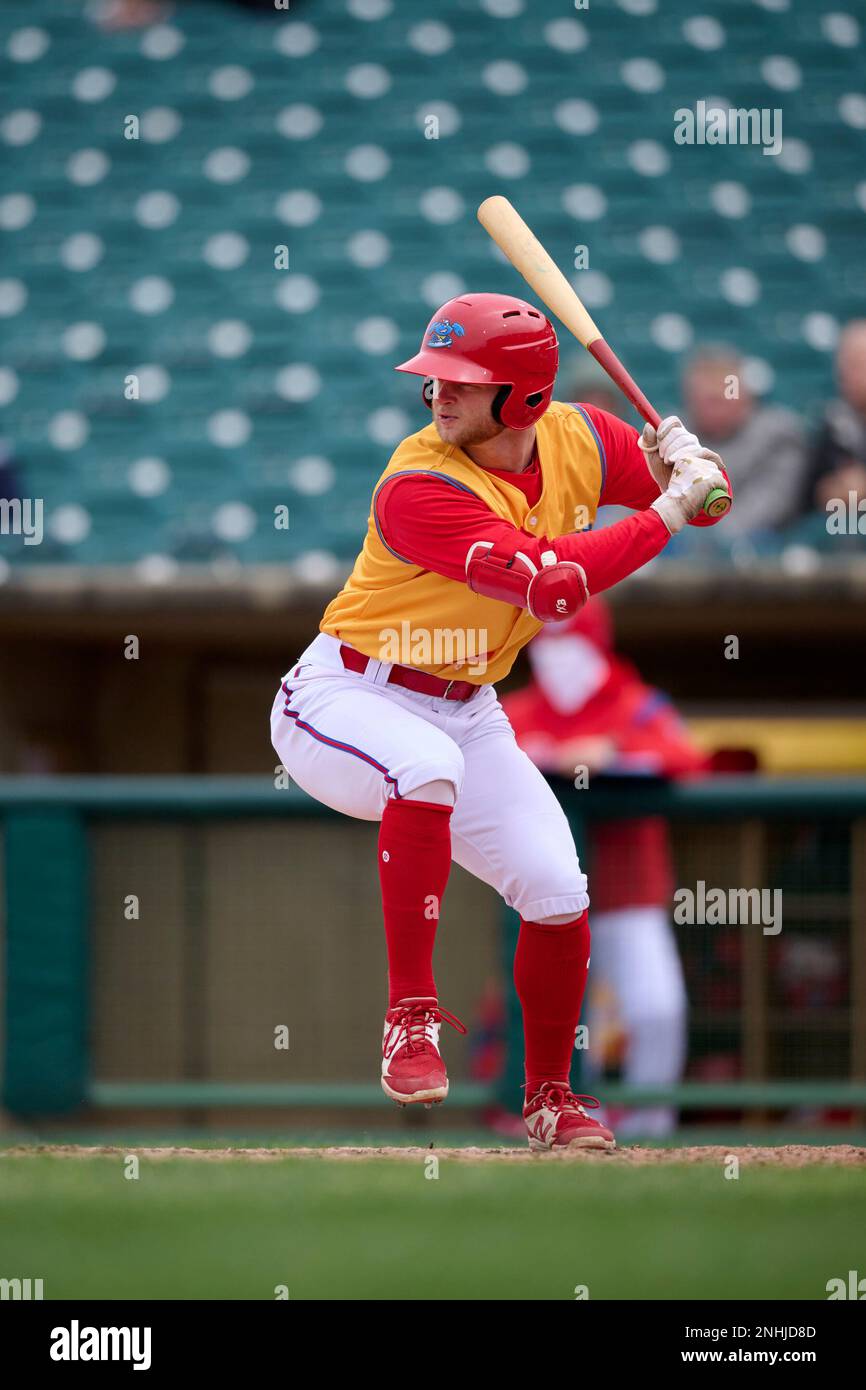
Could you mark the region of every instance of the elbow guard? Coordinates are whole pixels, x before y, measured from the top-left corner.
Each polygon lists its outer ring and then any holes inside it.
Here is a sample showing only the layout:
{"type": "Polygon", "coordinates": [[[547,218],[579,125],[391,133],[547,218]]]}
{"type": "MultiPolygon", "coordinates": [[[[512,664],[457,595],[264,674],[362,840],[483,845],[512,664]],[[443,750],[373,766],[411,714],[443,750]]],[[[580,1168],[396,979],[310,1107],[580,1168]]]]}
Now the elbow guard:
{"type": "Polygon", "coordinates": [[[585,604],[589,596],[585,573],[581,566],[571,561],[561,561],[552,549],[543,552],[541,568],[516,547],[517,539],[503,542],[478,541],[469,548],[466,564],[466,582],[472,591],[527,610],[533,617],[542,622],[564,621],[575,615],[585,604]]]}

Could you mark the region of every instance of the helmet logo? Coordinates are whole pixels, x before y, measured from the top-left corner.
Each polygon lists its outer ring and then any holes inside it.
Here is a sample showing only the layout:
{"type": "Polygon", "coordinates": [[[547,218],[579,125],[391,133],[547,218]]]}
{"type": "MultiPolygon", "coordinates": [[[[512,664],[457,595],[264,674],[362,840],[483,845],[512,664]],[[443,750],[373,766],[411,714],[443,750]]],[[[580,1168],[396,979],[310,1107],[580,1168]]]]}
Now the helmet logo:
{"type": "Polygon", "coordinates": [[[464,336],[465,331],[463,326],[459,323],[444,319],[436,322],[431,325],[430,335],[427,341],[427,346],[434,348],[448,347],[453,345],[452,334],[457,337],[464,336]]]}

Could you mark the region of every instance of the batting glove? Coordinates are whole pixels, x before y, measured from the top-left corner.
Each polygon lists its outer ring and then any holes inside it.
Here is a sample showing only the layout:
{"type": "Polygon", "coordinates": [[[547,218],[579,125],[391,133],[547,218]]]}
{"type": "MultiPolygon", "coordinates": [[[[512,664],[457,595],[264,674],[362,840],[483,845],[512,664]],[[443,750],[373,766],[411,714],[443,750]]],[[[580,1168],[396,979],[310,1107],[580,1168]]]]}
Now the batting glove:
{"type": "Polygon", "coordinates": [[[673,465],[666,490],[651,505],[651,509],[658,511],[671,535],[676,534],[689,522],[699,515],[710,492],[716,487],[727,488],[725,478],[715,460],[719,458],[706,450],[707,457],[691,458],[673,465]]]}
{"type": "Polygon", "coordinates": [[[721,458],[711,451],[703,448],[698,438],[684,426],[678,417],[674,416],[663,419],[657,428],[647,422],[638,441],[644,454],[650,473],[662,491],[667,488],[674,465],[695,457],[708,459],[720,466],[721,458]]]}

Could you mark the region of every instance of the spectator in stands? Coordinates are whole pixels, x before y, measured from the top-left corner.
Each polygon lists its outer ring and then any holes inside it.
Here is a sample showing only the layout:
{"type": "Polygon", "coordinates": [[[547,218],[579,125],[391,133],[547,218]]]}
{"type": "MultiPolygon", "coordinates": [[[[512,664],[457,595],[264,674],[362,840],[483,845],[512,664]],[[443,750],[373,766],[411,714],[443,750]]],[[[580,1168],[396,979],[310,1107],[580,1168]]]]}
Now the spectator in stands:
{"type": "Polygon", "coordinates": [[[803,507],[807,513],[815,509],[823,512],[832,498],[847,500],[850,493],[855,493],[858,501],[866,495],[866,318],[850,322],[841,333],[835,365],[840,396],[828,402],[810,460],[804,488],[803,507]]]}
{"type": "Polygon", "coordinates": [[[94,16],[98,24],[107,31],[143,28],[169,19],[173,10],[173,5],[154,0],[102,0],[102,5],[94,10],[94,16]]]}
{"type": "Polygon", "coordinates": [[[688,361],[683,378],[685,419],[707,448],[723,454],[734,488],[736,503],[725,523],[727,535],[743,535],[780,529],[796,517],[807,465],[807,448],[802,423],[794,413],[781,407],[760,405],[749,390],[742,357],[731,347],[703,347],[688,361]]]}

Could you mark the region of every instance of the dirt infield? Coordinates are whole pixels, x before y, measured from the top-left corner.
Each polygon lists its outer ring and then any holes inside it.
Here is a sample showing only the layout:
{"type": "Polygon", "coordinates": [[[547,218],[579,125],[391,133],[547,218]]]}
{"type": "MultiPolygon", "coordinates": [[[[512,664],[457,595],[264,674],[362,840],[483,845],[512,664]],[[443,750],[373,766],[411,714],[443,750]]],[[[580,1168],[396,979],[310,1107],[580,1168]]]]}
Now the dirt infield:
{"type": "Polygon", "coordinates": [[[824,1146],[798,1145],[755,1147],[696,1146],[672,1149],[657,1147],[623,1146],[612,1154],[589,1150],[573,1150],[549,1153],[534,1153],[523,1147],[467,1148],[438,1148],[432,1144],[426,1147],[390,1146],[379,1147],[253,1148],[128,1147],[112,1146],[40,1145],[11,1147],[0,1151],[0,1158],[13,1157],[53,1156],[83,1159],[105,1157],[124,1157],[131,1154],[154,1160],[176,1159],[265,1162],[289,1158],[351,1160],[392,1159],[415,1162],[434,1156],[463,1163],[531,1163],[536,1162],[596,1163],[632,1166],[685,1164],[723,1164],[734,1156],[744,1165],[800,1168],[812,1165],[866,1166],[866,1148],[847,1145],[824,1146]]]}

